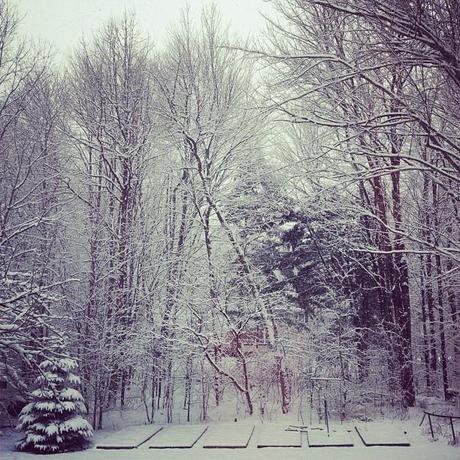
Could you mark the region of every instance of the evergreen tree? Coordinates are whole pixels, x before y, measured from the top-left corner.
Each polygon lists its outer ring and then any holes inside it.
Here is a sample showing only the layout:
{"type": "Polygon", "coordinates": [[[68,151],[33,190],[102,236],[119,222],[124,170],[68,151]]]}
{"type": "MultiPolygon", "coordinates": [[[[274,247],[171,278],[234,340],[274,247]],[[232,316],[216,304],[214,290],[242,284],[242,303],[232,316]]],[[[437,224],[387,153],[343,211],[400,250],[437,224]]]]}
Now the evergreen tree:
{"type": "Polygon", "coordinates": [[[80,378],[72,372],[78,367],[76,361],[68,358],[62,358],[53,360],[45,360],[40,365],[41,375],[36,379],[37,387],[31,394],[33,400],[24,407],[20,415],[17,429],[25,432],[25,437],[16,446],[18,450],[45,454],[80,450],[86,447],[88,440],[92,435],[92,426],[80,415],[87,412],[81,394],[76,387],[80,384],[80,378]]]}

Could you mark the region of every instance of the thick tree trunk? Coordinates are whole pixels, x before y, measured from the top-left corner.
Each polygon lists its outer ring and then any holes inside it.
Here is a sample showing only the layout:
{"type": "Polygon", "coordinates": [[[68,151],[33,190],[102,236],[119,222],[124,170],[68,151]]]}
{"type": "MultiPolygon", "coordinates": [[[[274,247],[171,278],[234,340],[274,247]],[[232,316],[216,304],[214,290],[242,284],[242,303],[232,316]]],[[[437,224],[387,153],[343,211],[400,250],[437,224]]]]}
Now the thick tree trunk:
{"type": "Polygon", "coordinates": [[[289,410],[290,399],[289,394],[289,388],[287,379],[286,372],[283,366],[283,361],[282,357],[277,357],[276,361],[277,367],[277,371],[279,378],[280,385],[281,403],[282,414],[287,414],[289,410]]]}
{"type": "MultiPolygon", "coordinates": [[[[402,213],[400,182],[400,168],[401,162],[400,155],[403,139],[393,126],[390,130],[389,138],[391,145],[391,163],[393,170],[391,174],[392,194],[392,215],[395,229],[394,236],[394,273],[393,304],[395,312],[395,322],[400,328],[399,358],[401,369],[401,384],[403,391],[403,402],[405,407],[412,407],[415,403],[415,392],[413,375],[411,310],[409,290],[409,274],[407,262],[403,253],[405,249],[405,244],[401,235],[403,218],[402,213]]],[[[403,83],[403,75],[397,66],[392,71],[392,92],[398,96],[402,91],[403,83]]],[[[400,100],[396,97],[391,100],[392,111],[397,112],[400,108],[400,100]]]]}
{"type": "MultiPolygon", "coordinates": [[[[442,375],[443,389],[444,400],[448,399],[448,381],[447,356],[445,330],[444,315],[444,288],[442,279],[443,275],[441,258],[438,252],[435,256],[435,260],[437,280],[437,306],[439,321],[440,347],[441,371],[442,375]]],[[[432,183],[432,191],[433,211],[434,215],[433,222],[435,229],[439,228],[438,205],[439,207],[438,192],[438,188],[434,180],[432,183]]]]}
{"type": "MultiPolygon", "coordinates": [[[[211,206],[207,206],[203,214],[202,220],[203,226],[205,244],[207,256],[209,287],[209,296],[211,304],[213,308],[211,312],[213,326],[215,321],[215,311],[218,307],[218,296],[216,284],[216,279],[212,257],[212,245],[210,229],[211,206]]],[[[213,386],[216,406],[219,406],[220,402],[220,375],[215,369],[214,371],[213,386]]],[[[217,364],[219,360],[219,352],[218,347],[214,347],[214,358],[217,364]]]]}
{"type": "Polygon", "coordinates": [[[420,274],[421,296],[421,319],[422,323],[423,345],[423,357],[425,372],[425,378],[426,388],[429,392],[431,389],[431,377],[430,372],[429,349],[429,343],[427,323],[426,303],[425,280],[423,273],[424,271],[424,259],[422,255],[420,257],[420,274]]]}
{"type": "MultiPolygon", "coordinates": [[[[435,328],[434,305],[432,266],[432,259],[431,254],[427,254],[424,258],[424,267],[423,265],[425,285],[424,286],[427,310],[429,330],[428,329],[429,344],[430,366],[432,377],[432,382],[436,387],[437,381],[437,352],[435,328]]],[[[423,189],[424,229],[422,232],[422,236],[428,244],[431,244],[431,212],[429,188],[429,178],[427,172],[424,175],[423,189]]]]}
{"type": "MultiPolygon", "coordinates": [[[[457,307],[457,297],[454,286],[449,286],[447,289],[447,301],[450,309],[451,327],[451,335],[453,338],[453,384],[460,388],[460,335],[458,331],[460,318],[459,317],[457,307]]],[[[446,265],[447,271],[450,272],[453,267],[453,262],[449,259],[446,265]]],[[[460,410],[460,396],[457,398],[460,410]]]]}
{"type": "Polygon", "coordinates": [[[246,357],[242,354],[244,353],[239,353],[239,355],[241,359],[242,370],[243,374],[244,388],[245,389],[244,394],[246,400],[247,406],[248,415],[251,416],[253,415],[253,405],[252,400],[249,383],[249,378],[246,357]]]}
{"type": "Polygon", "coordinates": [[[448,379],[447,356],[445,328],[444,311],[444,303],[443,299],[444,295],[444,288],[442,280],[442,269],[440,257],[438,253],[435,257],[437,273],[437,306],[439,318],[440,347],[440,353],[444,400],[448,400],[448,390],[449,386],[448,379]]]}

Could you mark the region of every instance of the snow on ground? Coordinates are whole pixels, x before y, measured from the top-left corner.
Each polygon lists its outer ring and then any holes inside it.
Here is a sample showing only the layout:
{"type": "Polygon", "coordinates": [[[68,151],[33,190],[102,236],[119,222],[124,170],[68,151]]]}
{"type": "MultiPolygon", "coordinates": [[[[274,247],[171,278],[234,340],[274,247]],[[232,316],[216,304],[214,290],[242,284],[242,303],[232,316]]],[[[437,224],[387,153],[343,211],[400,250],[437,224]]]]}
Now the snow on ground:
{"type": "Polygon", "coordinates": [[[301,446],[301,433],[298,431],[286,431],[286,425],[274,424],[271,423],[258,426],[256,439],[257,445],[263,448],[282,447],[290,447],[294,448],[297,446],[301,446]]]}
{"type": "Polygon", "coordinates": [[[342,429],[338,427],[338,429],[330,430],[329,435],[326,430],[315,430],[307,432],[307,439],[309,447],[315,447],[319,448],[326,447],[351,447],[355,445],[351,437],[349,430],[342,429]]]}
{"type": "Polygon", "coordinates": [[[248,444],[252,436],[254,429],[254,425],[238,424],[238,429],[235,429],[236,423],[232,424],[223,424],[211,425],[203,437],[203,447],[210,448],[222,448],[226,447],[231,448],[245,448],[248,444]]]}
{"type": "MultiPolygon", "coordinates": [[[[422,433],[418,425],[419,420],[414,419],[405,421],[388,421],[371,422],[367,425],[374,430],[385,432],[396,429],[407,432],[407,438],[412,445],[408,447],[365,447],[354,430],[354,423],[349,423],[333,427],[342,430],[348,430],[355,447],[308,448],[306,433],[302,435],[303,448],[257,448],[258,440],[262,432],[269,432],[276,436],[277,426],[281,428],[288,425],[274,424],[269,425],[257,423],[252,437],[247,448],[239,449],[204,449],[203,445],[206,441],[204,436],[190,449],[162,449],[153,451],[147,447],[148,442],[133,450],[101,450],[94,448],[80,452],[52,455],[51,460],[191,460],[334,460],[401,460],[458,460],[460,456],[460,448],[447,445],[446,440],[431,441],[427,435],[422,433]]],[[[44,458],[31,454],[13,452],[14,443],[21,435],[11,430],[3,430],[0,436],[0,459],[5,460],[28,460],[44,458]]],[[[229,437],[237,437],[235,433],[247,430],[247,423],[238,422],[231,425],[232,433],[229,437]]],[[[96,433],[94,445],[100,440],[107,436],[107,431],[96,433]]],[[[218,430],[217,427],[210,426],[210,428],[218,430]]],[[[119,434],[123,436],[123,429],[119,434]]],[[[167,430],[176,428],[172,426],[167,430]]]]}
{"type": "Polygon", "coordinates": [[[207,429],[207,425],[171,425],[166,427],[145,444],[144,447],[149,448],[163,449],[169,447],[174,448],[189,448],[193,447],[207,429]]]}
{"type": "Polygon", "coordinates": [[[108,432],[106,436],[98,436],[97,448],[133,448],[137,447],[158,433],[162,428],[161,426],[151,425],[140,425],[136,426],[131,426],[115,432],[108,432]]]}
{"type": "Polygon", "coordinates": [[[368,446],[387,445],[397,445],[404,446],[410,443],[404,431],[395,426],[387,426],[385,430],[381,430],[378,426],[372,426],[372,424],[358,424],[356,427],[357,435],[361,438],[362,442],[368,446]]]}

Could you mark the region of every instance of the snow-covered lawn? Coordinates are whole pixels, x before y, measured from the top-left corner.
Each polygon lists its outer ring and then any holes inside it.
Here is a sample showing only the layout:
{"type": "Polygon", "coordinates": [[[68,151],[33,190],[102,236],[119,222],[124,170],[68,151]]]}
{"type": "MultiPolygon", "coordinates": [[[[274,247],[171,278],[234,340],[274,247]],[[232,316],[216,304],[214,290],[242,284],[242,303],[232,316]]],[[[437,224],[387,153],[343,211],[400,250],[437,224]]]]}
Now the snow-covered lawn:
{"type": "Polygon", "coordinates": [[[247,425],[239,424],[238,429],[235,429],[235,424],[219,424],[217,425],[212,425],[205,434],[203,438],[203,447],[208,448],[246,448],[250,442],[254,429],[254,425],[247,425]]]}
{"type": "Polygon", "coordinates": [[[338,428],[333,430],[330,430],[329,434],[324,430],[318,431],[320,430],[308,431],[307,436],[308,446],[311,447],[321,448],[328,447],[354,447],[355,443],[352,441],[350,430],[340,429],[342,428],[338,428]]]}
{"type": "Polygon", "coordinates": [[[109,432],[104,435],[98,436],[98,441],[96,447],[100,449],[111,449],[135,448],[148,441],[152,437],[156,435],[162,428],[161,426],[151,425],[139,425],[137,426],[131,426],[115,432],[109,432]]]}
{"type": "Polygon", "coordinates": [[[286,431],[286,425],[274,424],[265,424],[257,427],[256,438],[258,448],[259,447],[268,449],[277,447],[289,447],[293,448],[302,446],[302,436],[300,432],[296,431],[286,431]]]}
{"type": "MultiPolygon", "coordinates": [[[[185,429],[184,433],[190,431],[194,431],[194,427],[189,430],[175,426],[169,426],[136,449],[118,450],[101,450],[94,447],[85,451],[65,454],[52,454],[52,460],[125,460],[275,460],[415,460],[458,460],[460,456],[460,448],[447,445],[446,440],[431,441],[428,436],[422,434],[416,420],[395,422],[385,421],[366,424],[373,432],[391,432],[402,433],[406,431],[411,447],[365,447],[356,432],[352,423],[332,428],[342,432],[347,431],[355,447],[339,447],[309,448],[306,433],[301,434],[302,448],[267,447],[257,448],[259,441],[272,438],[274,442],[297,439],[296,434],[292,432],[283,433],[284,424],[256,424],[247,448],[225,449],[208,449],[202,447],[210,441],[205,435],[201,436],[191,448],[181,449],[165,449],[153,450],[148,448],[155,437],[168,432],[172,435],[185,429]]],[[[219,425],[210,425],[208,429],[211,439],[219,434],[220,442],[225,443],[227,437],[229,442],[247,437],[248,431],[248,423],[239,423],[219,425]]],[[[40,457],[24,453],[18,453],[13,450],[15,440],[21,435],[9,430],[3,430],[0,439],[0,459],[5,460],[26,460],[40,457]]],[[[113,440],[116,434],[102,431],[95,435],[94,446],[107,439],[109,435],[113,440]]],[[[119,437],[126,442],[126,433],[132,432],[133,427],[120,431],[119,437]]],[[[174,439],[180,441],[180,436],[175,435],[174,439]]],[[[195,426],[200,431],[201,427],[195,426]]]]}
{"type": "Polygon", "coordinates": [[[156,435],[149,441],[143,445],[143,447],[153,449],[178,448],[192,448],[207,430],[207,425],[171,425],[166,427],[156,435]]]}

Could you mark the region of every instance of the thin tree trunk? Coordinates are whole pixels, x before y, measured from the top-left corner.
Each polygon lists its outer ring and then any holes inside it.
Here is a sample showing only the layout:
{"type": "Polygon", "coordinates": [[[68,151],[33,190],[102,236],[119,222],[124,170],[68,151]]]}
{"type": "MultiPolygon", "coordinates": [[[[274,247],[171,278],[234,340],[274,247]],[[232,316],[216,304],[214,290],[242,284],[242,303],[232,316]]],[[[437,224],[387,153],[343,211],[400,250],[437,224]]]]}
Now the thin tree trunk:
{"type": "Polygon", "coordinates": [[[424,271],[424,259],[422,254],[420,257],[420,265],[421,287],[421,305],[422,323],[423,345],[423,357],[425,368],[425,375],[426,387],[429,392],[431,389],[430,363],[429,360],[429,342],[427,326],[426,301],[425,283],[426,283],[423,273],[424,271]]]}

